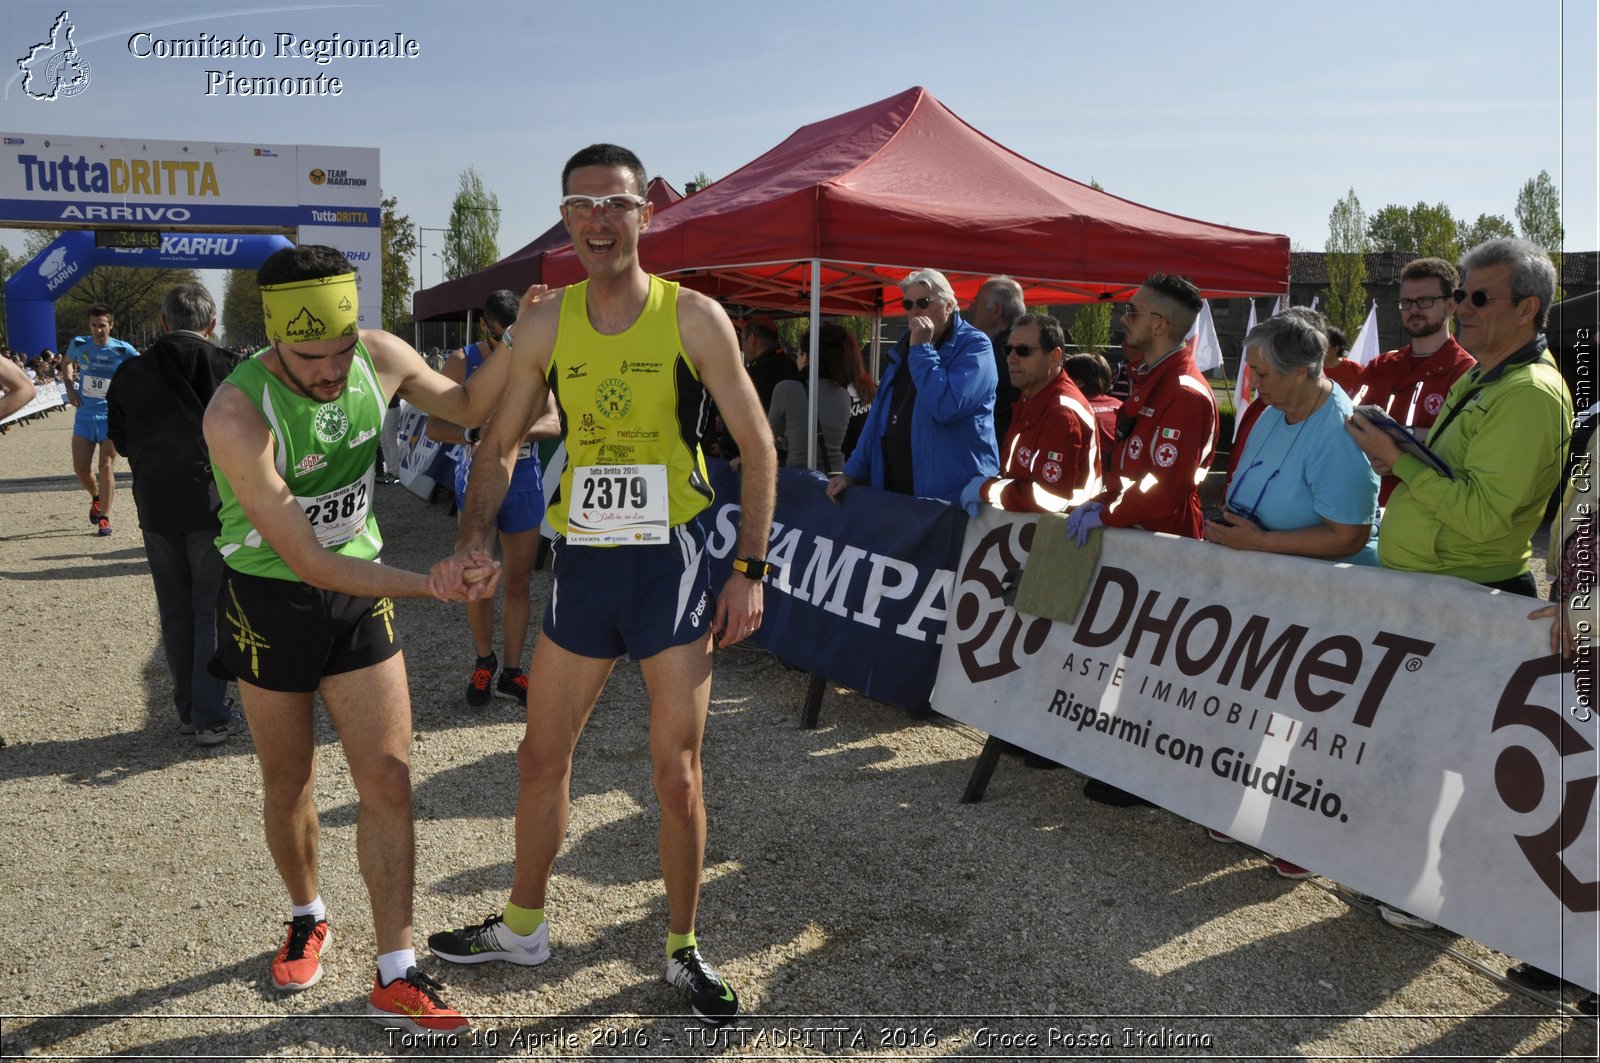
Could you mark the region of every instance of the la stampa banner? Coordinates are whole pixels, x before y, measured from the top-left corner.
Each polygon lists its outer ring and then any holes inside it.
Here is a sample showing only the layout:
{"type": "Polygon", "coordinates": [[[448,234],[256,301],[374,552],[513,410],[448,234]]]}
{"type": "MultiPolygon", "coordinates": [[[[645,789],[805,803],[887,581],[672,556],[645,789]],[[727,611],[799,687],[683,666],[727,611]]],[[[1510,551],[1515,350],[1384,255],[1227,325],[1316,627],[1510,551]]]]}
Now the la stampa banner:
{"type": "MultiPolygon", "coordinates": [[[[918,708],[929,700],[946,629],[949,594],[967,520],[964,512],[947,504],[855,486],[836,504],[826,499],[824,477],[784,468],[779,472],[775,518],[766,558],[778,567],[764,594],[765,619],[752,640],[789,663],[887,703],[918,708]]],[[[740,478],[725,461],[708,462],[716,501],[705,516],[715,589],[730,576],[737,551],[740,478]]]]}
{"type": "Polygon", "coordinates": [[[932,705],[943,713],[1041,754],[1592,989],[1597,989],[1600,887],[1596,792],[1600,779],[1598,724],[1549,650],[1548,622],[1526,619],[1538,602],[1451,579],[1242,552],[1164,535],[1107,530],[1098,557],[1085,551],[1082,597],[1045,610],[1058,619],[1020,613],[1010,604],[1037,532],[1061,536],[1063,524],[991,511],[968,525],[932,705]]]}

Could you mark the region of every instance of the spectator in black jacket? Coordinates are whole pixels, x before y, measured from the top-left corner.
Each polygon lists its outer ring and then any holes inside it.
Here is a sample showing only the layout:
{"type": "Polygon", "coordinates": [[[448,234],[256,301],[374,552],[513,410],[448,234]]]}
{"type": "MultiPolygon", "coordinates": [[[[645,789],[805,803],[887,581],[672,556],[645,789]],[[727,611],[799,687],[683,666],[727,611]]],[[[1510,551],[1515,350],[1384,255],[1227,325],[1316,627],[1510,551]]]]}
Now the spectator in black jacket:
{"type": "Polygon", "coordinates": [[[209,400],[232,366],[232,355],[209,342],[216,325],[215,302],[202,285],[188,284],[172,287],[163,301],[161,320],[165,334],[139,358],[128,360],[114,376],[108,394],[108,432],[118,452],[128,457],[133,473],[133,493],[154,585],[180,733],[193,735],[196,746],[223,744],[239,726],[225,697],[225,683],[209,674],[207,666],[215,648],[215,610],[224,564],[214,542],[219,530],[220,503],[202,430],[202,419],[209,400]]]}

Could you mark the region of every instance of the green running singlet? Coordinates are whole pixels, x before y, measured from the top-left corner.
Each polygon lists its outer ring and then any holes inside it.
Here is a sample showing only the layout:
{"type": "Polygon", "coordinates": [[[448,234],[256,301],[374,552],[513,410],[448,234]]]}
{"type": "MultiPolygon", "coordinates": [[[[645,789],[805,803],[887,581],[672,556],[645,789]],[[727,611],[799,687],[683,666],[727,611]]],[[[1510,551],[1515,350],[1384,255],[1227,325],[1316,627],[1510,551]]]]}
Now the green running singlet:
{"type": "MultiPolygon", "coordinates": [[[[261,412],[271,431],[275,466],[325,548],[353,558],[376,560],[383,544],[372,506],[376,461],[386,403],[374,366],[364,344],[357,343],[346,390],[333,402],[319,403],[288,388],[259,360],[265,349],[239,365],[225,381],[241,390],[261,412]]],[[[250,523],[222,469],[213,467],[221,499],[221,531],[216,542],[229,567],[244,574],[298,581],[298,577],[250,523]]]]}

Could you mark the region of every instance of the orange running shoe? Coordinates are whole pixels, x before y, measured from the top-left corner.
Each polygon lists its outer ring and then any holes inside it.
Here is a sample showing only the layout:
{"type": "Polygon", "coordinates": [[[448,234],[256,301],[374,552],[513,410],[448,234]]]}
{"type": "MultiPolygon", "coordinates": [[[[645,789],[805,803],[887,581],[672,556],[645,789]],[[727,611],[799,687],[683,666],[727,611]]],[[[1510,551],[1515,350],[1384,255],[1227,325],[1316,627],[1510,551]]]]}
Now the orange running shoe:
{"type": "Polygon", "coordinates": [[[404,1028],[416,1033],[458,1033],[471,1029],[469,1020],[441,1000],[436,992],[444,987],[413,966],[401,977],[385,985],[376,982],[369,998],[369,1016],[386,1026],[404,1028]]]}
{"type": "Polygon", "coordinates": [[[286,940],[272,961],[271,970],[274,983],[279,990],[287,992],[303,990],[315,984],[322,976],[321,954],[331,948],[331,930],[326,920],[316,920],[310,915],[301,915],[286,924],[290,929],[286,940]]]}

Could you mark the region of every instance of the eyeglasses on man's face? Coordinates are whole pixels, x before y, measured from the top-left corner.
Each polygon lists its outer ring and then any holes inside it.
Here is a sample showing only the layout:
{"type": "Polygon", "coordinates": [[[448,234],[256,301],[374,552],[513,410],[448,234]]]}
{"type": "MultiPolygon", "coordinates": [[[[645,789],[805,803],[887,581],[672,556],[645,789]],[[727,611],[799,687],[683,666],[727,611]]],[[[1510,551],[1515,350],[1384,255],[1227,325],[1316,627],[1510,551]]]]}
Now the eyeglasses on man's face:
{"type": "Polygon", "coordinates": [[[591,215],[597,210],[601,210],[608,218],[620,218],[639,210],[645,205],[646,201],[643,197],[630,194],[615,194],[600,198],[578,195],[563,196],[559,203],[563,210],[581,215],[591,215]]]}
{"type": "Polygon", "coordinates": [[[1415,309],[1427,310],[1448,297],[1445,296],[1430,296],[1414,298],[1402,298],[1398,300],[1397,307],[1402,311],[1409,311],[1415,309]]]}
{"type": "Polygon", "coordinates": [[[1027,358],[1037,352],[1043,352],[1047,350],[1041,345],[1017,344],[1006,344],[1001,347],[1002,352],[1008,356],[1014,354],[1020,358],[1027,358]]]}
{"type": "Polygon", "coordinates": [[[904,310],[909,311],[915,309],[925,309],[933,303],[936,297],[932,296],[925,296],[915,299],[908,298],[902,299],[902,305],[904,310]]]}

